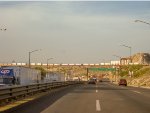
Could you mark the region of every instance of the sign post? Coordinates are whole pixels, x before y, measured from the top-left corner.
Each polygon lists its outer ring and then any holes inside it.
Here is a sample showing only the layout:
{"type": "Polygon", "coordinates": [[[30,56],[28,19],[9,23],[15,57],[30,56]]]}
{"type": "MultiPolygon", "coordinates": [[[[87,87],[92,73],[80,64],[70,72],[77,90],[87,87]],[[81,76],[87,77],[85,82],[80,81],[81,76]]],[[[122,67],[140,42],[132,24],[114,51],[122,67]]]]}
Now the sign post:
{"type": "Polygon", "coordinates": [[[87,68],[87,82],[88,80],[89,76],[88,78],[89,68],[87,68]]]}

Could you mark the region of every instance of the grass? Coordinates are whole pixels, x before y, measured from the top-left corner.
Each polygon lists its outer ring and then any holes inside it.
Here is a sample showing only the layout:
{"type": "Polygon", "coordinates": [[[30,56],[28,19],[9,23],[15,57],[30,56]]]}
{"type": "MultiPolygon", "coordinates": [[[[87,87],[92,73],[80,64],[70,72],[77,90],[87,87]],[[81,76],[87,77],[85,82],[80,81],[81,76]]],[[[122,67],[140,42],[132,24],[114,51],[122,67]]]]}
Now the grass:
{"type": "Polygon", "coordinates": [[[146,67],[144,67],[141,69],[137,71],[136,72],[134,76],[135,77],[140,77],[146,75],[150,75],[150,66],[146,67]]]}

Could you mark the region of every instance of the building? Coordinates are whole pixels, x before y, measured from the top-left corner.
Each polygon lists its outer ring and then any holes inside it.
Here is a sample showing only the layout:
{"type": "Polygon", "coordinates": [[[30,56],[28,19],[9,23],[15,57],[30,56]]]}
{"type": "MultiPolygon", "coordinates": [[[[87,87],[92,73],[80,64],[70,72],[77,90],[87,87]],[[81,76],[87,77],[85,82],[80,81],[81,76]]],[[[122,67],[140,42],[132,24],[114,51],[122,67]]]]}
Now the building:
{"type": "Polygon", "coordinates": [[[120,60],[120,64],[123,65],[127,65],[131,63],[131,58],[127,58],[129,57],[125,58],[121,58],[120,60]]]}

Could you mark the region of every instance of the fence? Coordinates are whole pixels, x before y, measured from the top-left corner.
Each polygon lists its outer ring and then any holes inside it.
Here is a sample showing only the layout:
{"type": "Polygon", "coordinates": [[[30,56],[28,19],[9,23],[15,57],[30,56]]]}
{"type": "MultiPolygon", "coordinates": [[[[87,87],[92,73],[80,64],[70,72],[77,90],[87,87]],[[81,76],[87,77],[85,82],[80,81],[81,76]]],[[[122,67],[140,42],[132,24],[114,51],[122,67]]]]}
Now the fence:
{"type": "Polygon", "coordinates": [[[12,100],[16,99],[20,97],[24,97],[35,94],[36,93],[46,91],[57,88],[62,87],[64,87],[70,85],[79,84],[82,82],[76,81],[68,81],[66,82],[60,82],[46,83],[42,83],[30,85],[22,86],[17,86],[13,87],[5,88],[0,89],[0,105],[4,105],[2,104],[7,103],[11,101],[12,100]]]}

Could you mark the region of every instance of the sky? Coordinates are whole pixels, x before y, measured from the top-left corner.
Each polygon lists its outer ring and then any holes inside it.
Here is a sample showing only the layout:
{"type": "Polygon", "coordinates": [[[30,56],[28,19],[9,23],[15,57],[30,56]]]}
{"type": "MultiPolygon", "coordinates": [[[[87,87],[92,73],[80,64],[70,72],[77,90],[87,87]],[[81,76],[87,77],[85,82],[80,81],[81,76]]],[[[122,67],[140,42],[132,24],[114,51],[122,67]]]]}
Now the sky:
{"type": "Polygon", "coordinates": [[[50,1],[43,2],[19,1],[14,2],[6,1],[0,1],[0,29],[6,28],[6,31],[0,30],[0,62],[5,63],[14,61],[17,62],[28,62],[29,56],[29,52],[36,50],[40,50],[31,54],[31,62],[39,63],[38,62],[46,63],[47,59],[52,58],[49,63],[92,63],[108,62],[111,60],[120,60],[115,55],[122,57],[126,57],[130,55],[129,48],[119,46],[124,44],[132,47],[132,54],[141,52],[145,52],[150,53],[150,25],[138,22],[133,22],[136,20],[142,20],[150,23],[150,1],[142,2],[128,1],[122,2],[120,1],[116,2],[112,1],[108,2],[96,1],[95,2],[89,1],[84,2],[78,1],[74,2],[50,1]]]}

